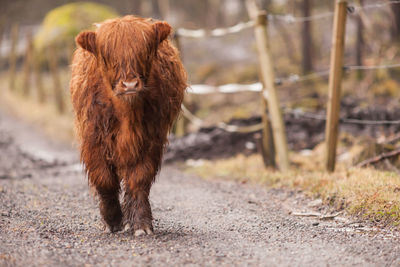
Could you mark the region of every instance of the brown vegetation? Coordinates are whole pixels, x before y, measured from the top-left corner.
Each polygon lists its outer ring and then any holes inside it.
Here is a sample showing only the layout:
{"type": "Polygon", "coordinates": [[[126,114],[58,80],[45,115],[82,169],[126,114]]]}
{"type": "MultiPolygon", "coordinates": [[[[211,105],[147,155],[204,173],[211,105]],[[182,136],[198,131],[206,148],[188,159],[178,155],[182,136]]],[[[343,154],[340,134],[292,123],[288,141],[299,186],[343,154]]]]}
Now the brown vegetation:
{"type": "Polygon", "coordinates": [[[85,166],[90,184],[95,187],[100,198],[100,211],[105,222],[112,231],[121,230],[123,212],[127,223],[139,234],[152,232],[152,215],[148,197],[151,186],[159,169],[169,130],[180,111],[186,85],[186,76],[177,51],[166,39],[172,29],[166,22],[154,22],[150,19],[144,19],[132,16],[105,21],[95,32],[81,32],[75,40],[80,47],[75,53],[72,64],[72,75],[70,87],[73,105],[76,117],[76,126],[81,145],[81,159],[85,166]],[[124,185],[125,192],[122,210],[118,198],[121,181],[124,185]]]}

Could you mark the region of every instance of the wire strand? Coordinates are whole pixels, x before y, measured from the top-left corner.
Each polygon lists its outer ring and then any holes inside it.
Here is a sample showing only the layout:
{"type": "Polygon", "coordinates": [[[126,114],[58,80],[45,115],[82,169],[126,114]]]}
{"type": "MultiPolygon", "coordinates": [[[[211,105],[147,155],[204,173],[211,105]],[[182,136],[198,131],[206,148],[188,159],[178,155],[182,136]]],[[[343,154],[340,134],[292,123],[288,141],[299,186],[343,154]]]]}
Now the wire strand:
{"type": "Polygon", "coordinates": [[[289,23],[294,23],[303,22],[321,19],[325,19],[328,18],[333,17],[334,13],[335,12],[325,12],[327,13],[318,14],[310,16],[304,17],[297,17],[291,14],[279,15],[270,15],[268,16],[270,21],[278,20],[283,21],[289,23]]]}
{"type": "MultiPolygon", "coordinates": [[[[344,118],[339,118],[339,121],[343,123],[349,124],[370,125],[396,125],[400,124],[400,120],[364,120],[360,119],[344,118]]],[[[300,117],[317,120],[326,121],[326,115],[323,115],[306,112],[303,111],[298,109],[290,109],[286,108],[285,111],[286,114],[290,114],[295,116],[296,117],[300,117]]]]}
{"type": "Polygon", "coordinates": [[[237,33],[249,28],[253,27],[255,25],[255,21],[251,20],[247,22],[241,22],[231,27],[223,28],[218,28],[211,30],[201,29],[193,30],[182,28],[177,29],[176,34],[179,36],[190,38],[197,38],[216,37],[220,37],[229,34],[237,33]]]}
{"type": "Polygon", "coordinates": [[[322,77],[328,76],[329,74],[329,70],[322,70],[324,71],[320,71],[308,74],[301,76],[297,74],[292,74],[287,77],[282,78],[278,78],[275,80],[275,84],[277,85],[281,85],[285,83],[293,83],[311,80],[316,79],[322,77]]]}
{"type": "Polygon", "coordinates": [[[381,69],[398,68],[400,67],[400,63],[398,64],[381,65],[369,66],[359,66],[355,65],[351,66],[343,66],[344,70],[350,70],[348,71],[355,70],[370,70],[381,69]]]}

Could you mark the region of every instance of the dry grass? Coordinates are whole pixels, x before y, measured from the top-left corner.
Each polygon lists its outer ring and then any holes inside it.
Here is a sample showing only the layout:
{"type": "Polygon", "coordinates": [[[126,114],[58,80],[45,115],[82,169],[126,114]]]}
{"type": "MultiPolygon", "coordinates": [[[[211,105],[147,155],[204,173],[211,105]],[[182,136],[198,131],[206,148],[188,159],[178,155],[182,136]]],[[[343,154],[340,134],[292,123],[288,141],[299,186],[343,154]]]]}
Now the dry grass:
{"type": "Polygon", "coordinates": [[[291,188],[302,189],[304,193],[310,196],[323,199],[324,203],[332,206],[339,210],[345,209],[350,214],[365,218],[384,225],[398,226],[400,222],[400,177],[396,173],[379,171],[374,169],[366,169],[347,167],[345,163],[339,163],[337,171],[331,174],[323,171],[319,147],[308,156],[296,154],[291,155],[293,166],[290,172],[284,173],[264,168],[262,160],[258,154],[247,157],[241,155],[228,159],[213,161],[200,161],[185,167],[186,171],[196,174],[207,179],[216,178],[258,183],[272,187],[291,188]]]}
{"type": "MultiPolygon", "coordinates": [[[[37,99],[35,88],[33,87],[30,97],[24,97],[21,92],[21,78],[22,74],[18,73],[17,75],[16,92],[9,92],[6,76],[4,73],[0,79],[0,84],[1,92],[0,105],[1,109],[15,116],[20,119],[33,125],[46,133],[50,138],[67,143],[73,142],[74,137],[73,116],[68,91],[64,90],[64,95],[66,106],[66,111],[64,114],[60,114],[57,110],[54,102],[51,88],[52,82],[49,76],[47,75],[43,77],[47,102],[40,104],[37,99]]],[[[68,89],[68,81],[69,77],[66,71],[63,71],[61,76],[63,87],[68,89]]]]}

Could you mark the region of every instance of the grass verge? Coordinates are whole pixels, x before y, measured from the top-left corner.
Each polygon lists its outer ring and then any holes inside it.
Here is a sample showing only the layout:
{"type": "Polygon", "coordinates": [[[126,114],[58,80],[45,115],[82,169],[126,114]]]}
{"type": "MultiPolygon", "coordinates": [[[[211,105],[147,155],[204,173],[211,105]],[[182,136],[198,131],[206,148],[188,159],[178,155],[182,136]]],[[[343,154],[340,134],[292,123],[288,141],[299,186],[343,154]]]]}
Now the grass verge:
{"type": "Polygon", "coordinates": [[[293,167],[291,171],[284,173],[264,168],[260,155],[253,155],[248,157],[241,155],[232,158],[214,161],[202,161],[186,165],[185,170],[207,179],[216,178],[259,183],[273,187],[302,189],[305,194],[309,196],[322,199],[324,203],[332,206],[338,210],[344,210],[350,214],[369,220],[384,226],[392,226],[399,229],[400,221],[400,177],[397,173],[376,170],[369,168],[357,168],[349,167],[339,162],[336,173],[328,173],[322,170],[322,162],[318,161],[318,151],[313,151],[309,156],[292,153],[291,158],[297,168],[293,167]]]}
{"type": "Polygon", "coordinates": [[[18,118],[38,128],[46,133],[51,138],[58,141],[71,144],[73,141],[74,137],[73,116],[69,106],[68,109],[64,114],[60,114],[57,110],[53,102],[48,102],[40,105],[36,99],[24,97],[20,94],[11,92],[8,90],[3,90],[1,99],[0,100],[0,105],[2,110],[13,115],[18,118]]]}

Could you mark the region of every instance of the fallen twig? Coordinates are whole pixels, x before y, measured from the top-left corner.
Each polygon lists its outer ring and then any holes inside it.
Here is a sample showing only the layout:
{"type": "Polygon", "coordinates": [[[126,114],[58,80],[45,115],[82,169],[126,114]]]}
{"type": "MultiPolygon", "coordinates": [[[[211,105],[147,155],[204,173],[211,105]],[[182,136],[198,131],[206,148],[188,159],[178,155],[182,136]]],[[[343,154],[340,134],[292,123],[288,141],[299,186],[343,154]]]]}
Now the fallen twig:
{"type": "Polygon", "coordinates": [[[292,214],[293,216],[308,217],[319,217],[323,215],[319,213],[303,213],[293,212],[292,214]]]}
{"type": "Polygon", "coordinates": [[[331,220],[340,215],[341,213],[342,212],[338,212],[334,214],[324,215],[318,218],[321,220],[331,220]]]}
{"type": "Polygon", "coordinates": [[[390,152],[383,153],[379,155],[369,159],[363,161],[357,164],[356,167],[363,167],[371,164],[376,163],[382,160],[393,157],[399,155],[400,155],[400,148],[398,148],[390,152]]]}
{"type": "Polygon", "coordinates": [[[333,214],[323,215],[320,213],[308,212],[310,213],[302,213],[294,212],[291,214],[295,216],[306,217],[316,217],[320,220],[329,220],[333,219],[339,215],[342,213],[340,212],[333,214]]]}

